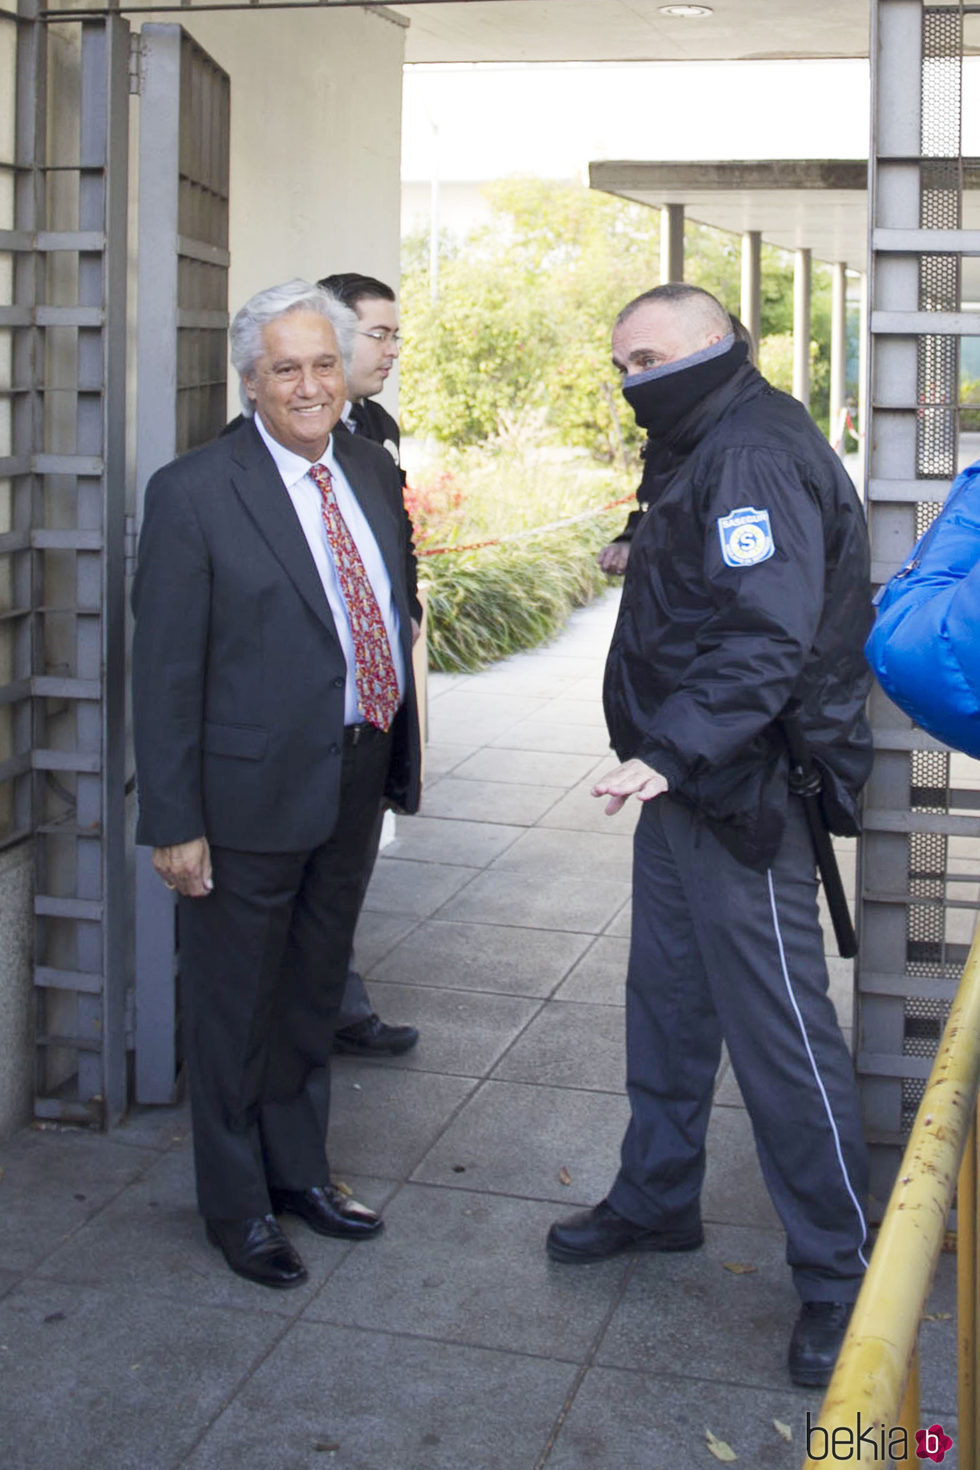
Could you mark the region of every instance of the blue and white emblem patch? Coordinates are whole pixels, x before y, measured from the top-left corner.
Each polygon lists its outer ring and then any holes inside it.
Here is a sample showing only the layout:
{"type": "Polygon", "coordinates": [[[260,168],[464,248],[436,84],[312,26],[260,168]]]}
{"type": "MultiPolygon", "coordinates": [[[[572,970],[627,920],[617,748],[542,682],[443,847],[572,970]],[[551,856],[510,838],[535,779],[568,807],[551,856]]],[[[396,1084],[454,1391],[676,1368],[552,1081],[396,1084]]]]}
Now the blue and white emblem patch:
{"type": "Polygon", "coordinates": [[[742,507],[734,510],[727,516],[718,519],[717,523],[723,559],[727,566],[743,568],[759,564],[770,558],[775,550],[768,510],[759,510],[752,507],[742,507]]]}

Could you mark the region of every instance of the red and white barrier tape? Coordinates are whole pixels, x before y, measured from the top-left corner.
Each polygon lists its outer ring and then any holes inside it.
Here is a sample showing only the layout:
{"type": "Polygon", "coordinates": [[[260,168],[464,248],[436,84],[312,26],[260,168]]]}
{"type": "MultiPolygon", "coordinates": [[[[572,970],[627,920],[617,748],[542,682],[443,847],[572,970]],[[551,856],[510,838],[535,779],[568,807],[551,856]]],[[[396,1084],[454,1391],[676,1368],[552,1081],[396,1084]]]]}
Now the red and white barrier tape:
{"type": "Polygon", "coordinates": [[[574,524],[590,519],[606,511],[633,502],[636,496],[631,494],[599,507],[537,527],[478,542],[417,550],[417,558],[432,557],[452,553],[459,553],[529,539],[574,524]]]}

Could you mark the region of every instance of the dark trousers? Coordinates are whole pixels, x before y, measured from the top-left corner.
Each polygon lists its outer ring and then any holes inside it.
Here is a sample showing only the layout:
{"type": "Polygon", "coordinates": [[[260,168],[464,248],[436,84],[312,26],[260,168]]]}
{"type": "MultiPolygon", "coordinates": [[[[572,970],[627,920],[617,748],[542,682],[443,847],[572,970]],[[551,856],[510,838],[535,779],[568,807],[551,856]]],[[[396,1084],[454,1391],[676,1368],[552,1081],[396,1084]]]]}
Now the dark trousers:
{"type": "Polygon", "coordinates": [[[632,1221],[657,1225],[696,1217],[705,1164],[705,1139],[723,1039],[751,1120],[762,1173],[787,1235],[787,1258],[802,1300],[853,1299],[864,1270],[866,1159],[853,1067],[830,1000],[818,912],[815,866],[802,807],[792,798],[786,835],[770,870],[761,874],[738,863],[690,809],[667,796],[645,805],[635,835],[631,951],[627,987],[627,1061],[631,1120],[623,1143],[620,1173],[609,1197],[614,1209],[632,1221]]]}
{"type": "Polygon", "coordinates": [[[264,1214],[269,1210],[268,1187],[305,1189],[329,1179],[325,1147],[330,1092],[329,1061],[332,1033],[347,974],[354,930],[364,891],[363,879],[389,762],[390,736],[372,731],[356,745],[345,738],[339,810],[331,838],[313,850],[281,853],[245,852],[221,848],[212,849],[214,889],[205,899],[180,899],[179,928],[185,1026],[199,1210],[207,1218],[231,1219],[264,1214]]]}
{"type": "MultiPolygon", "coordinates": [[[[336,1021],[336,1029],[351,1026],[370,1017],[374,1009],[363,978],[355,965],[356,956],[352,955],[336,1021]]],[[[362,878],[362,901],[366,894],[378,855],[384,814],[383,809],[379,807],[375,829],[362,878]]]]}

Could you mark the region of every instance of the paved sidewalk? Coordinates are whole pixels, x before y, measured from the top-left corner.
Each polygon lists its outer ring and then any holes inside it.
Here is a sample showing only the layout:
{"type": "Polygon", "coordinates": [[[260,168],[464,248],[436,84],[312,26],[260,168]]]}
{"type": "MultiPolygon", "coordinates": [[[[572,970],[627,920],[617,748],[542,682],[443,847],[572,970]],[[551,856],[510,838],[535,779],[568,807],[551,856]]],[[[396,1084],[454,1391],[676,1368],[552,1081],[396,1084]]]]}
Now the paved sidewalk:
{"type": "MultiPolygon", "coordinates": [[[[112,1135],[28,1128],[0,1151],[0,1465],[10,1470],[450,1470],[711,1470],[705,1430],[732,1445],[741,1465],[796,1470],[803,1458],[806,1413],[816,1414],[820,1396],[791,1388],[783,1364],[796,1307],[778,1226],[757,1170],[749,1125],[733,1080],[722,1072],[710,1135],[704,1251],[574,1268],[550,1264],[542,1246],[551,1219],[603,1196],[612,1178],[625,1119],[622,1003],[628,931],[631,814],[606,819],[587,786],[610,761],[598,694],[615,606],[615,595],[575,615],[555,643],[477,676],[432,678],[424,814],[399,821],[397,838],[378,863],[357,946],[378,1009],[388,1020],[417,1022],[423,1035],[416,1051],[387,1063],[337,1059],[331,1144],[332,1172],[387,1215],[382,1237],[353,1247],[317,1238],[287,1219],[311,1273],[304,1289],[278,1294],[244,1283],[225,1269],[195,1217],[186,1110],[144,1110],[112,1135]]],[[[943,1258],[931,1322],[923,1326],[923,1423],[941,1422],[955,1438],[955,1331],[951,1258],[943,1258]]],[[[846,996],[848,966],[833,964],[835,991],[846,996]]]]}

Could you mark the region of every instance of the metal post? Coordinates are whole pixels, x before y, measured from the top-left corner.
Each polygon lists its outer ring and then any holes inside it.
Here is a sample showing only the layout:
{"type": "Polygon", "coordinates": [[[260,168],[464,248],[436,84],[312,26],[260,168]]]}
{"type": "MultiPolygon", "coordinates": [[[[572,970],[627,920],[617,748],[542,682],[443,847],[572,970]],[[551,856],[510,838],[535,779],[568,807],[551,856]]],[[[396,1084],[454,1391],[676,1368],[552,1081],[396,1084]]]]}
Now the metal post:
{"type": "Polygon", "coordinates": [[[909,1368],[909,1372],[896,1424],[905,1429],[908,1442],[914,1444],[916,1431],[921,1427],[920,1410],[921,1387],[920,1378],[920,1356],[918,1342],[916,1342],[909,1368]]]}
{"type": "Polygon", "coordinates": [[[743,323],[750,333],[757,351],[761,334],[761,250],[762,236],[760,231],[746,231],[741,236],[741,269],[740,316],[743,323]]]}
{"type": "Polygon", "coordinates": [[[810,395],[810,327],[811,305],[811,252],[809,248],[799,248],[795,253],[794,278],[793,376],[793,394],[805,407],[809,407],[810,395]]]}
{"type": "Polygon", "coordinates": [[[439,162],[439,128],[435,122],[431,122],[432,134],[432,166],[430,190],[429,285],[430,300],[433,304],[438,300],[439,286],[438,281],[439,269],[440,191],[439,162]]]}
{"type": "MultiPolygon", "coordinates": [[[[140,38],[139,254],[138,258],[136,524],[139,528],[146,483],[154,471],[174,458],[177,452],[177,390],[179,151],[181,90],[181,28],[175,24],[146,24],[140,38]]],[[[135,856],[134,1030],[136,1099],[143,1104],[168,1103],[174,1100],[176,1007],[175,976],[175,903],[153,870],[151,850],[137,846],[135,856]]]]}
{"type": "MultiPolygon", "coordinates": [[[[871,274],[867,493],[874,582],[883,582],[896,571],[943,502],[956,467],[958,336],[978,333],[978,315],[961,311],[958,280],[962,254],[980,255],[980,232],[962,230],[961,116],[963,12],[960,6],[923,4],[920,0],[875,0],[872,9],[872,113],[869,207],[871,274]]],[[[877,756],[865,796],[859,867],[861,945],[857,1061],[866,1131],[871,1145],[871,1209],[874,1214],[890,1187],[900,1148],[919,1100],[966,950],[965,927],[978,907],[967,884],[977,882],[980,827],[971,795],[953,789],[949,752],[918,730],[875,688],[869,706],[877,756]],[[949,863],[950,839],[957,842],[956,864],[949,863]]]]}
{"type": "Polygon", "coordinates": [[[977,1349],[977,1296],[978,1288],[977,1219],[978,1201],[977,1156],[978,1141],[977,1118],[975,1113],[961,1162],[957,1188],[957,1328],[958,1350],[958,1453],[961,1463],[968,1466],[976,1463],[978,1394],[976,1353],[977,1349]]]}
{"type": "Polygon", "coordinates": [[[858,483],[863,494],[866,488],[868,469],[868,450],[869,444],[867,431],[870,399],[868,375],[869,371],[869,280],[868,271],[863,271],[860,277],[859,318],[858,338],[859,344],[857,424],[859,465],[858,472],[858,483]]]}
{"type": "Polygon", "coordinates": [[[102,326],[78,328],[78,453],[101,456],[101,474],[89,477],[78,474],[78,527],[101,529],[101,549],[76,552],[78,605],[101,608],[101,617],[78,618],[77,678],[102,682],[102,701],[78,700],[76,720],[78,750],[101,756],[94,774],[80,768],[77,777],[77,896],[101,905],[100,921],[78,919],[77,952],[81,970],[103,972],[103,995],[79,997],[80,1033],[85,1034],[84,1012],[91,1011],[93,1028],[101,1005],[102,1055],[79,1051],[79,1099],[103,1096],[106,1122],[117,1121],[127,1101],[125,1013],[128,972],[126,935],[130,901],[126,870],[124,806],[125,769],[125,638],[124,563],[126,447],[126,342],[129,49],[129,24],[115,16],[82,25],[79,227],[83,231],[105,231],[104,248],[79,254],[79,305],[102,308],[102,326]]]}
{"type": "MultiPolygon", "coordinates": [[[[180,453],[217,435],[225,420],[225,374],[228,252],[229,78],[177,24],[144,24],[140,37],[140,216],[137,330],[138,381],[137,527],[146,484],[153,472],[180,453]],[[181,200],[191,178],[198,197],[192,214],[181,200]]],[[[179,1064],[177,1051],[178,1005],[175,905],[153,870],[150,849],[137,847],[135,861],[135,1090],[138,1103],[168,1103],[175,1099],[179,1064]]]]}
{"type": "Polygon", "coordinates": [[[684,205],[672,203],[661,207],[661,240],[660,263],[661,283],[682,282],[684,277],[684,205]]]}
{"type": "Polygon", "coordinates": [[[847,324],[846,313],[846,265],[842,262],[835,262],[832,268],[832,290],[830,368],[829,417],[832,442],[840,432],[841,453],[844,445],[843,418],[846,402],[847,324]]]}

